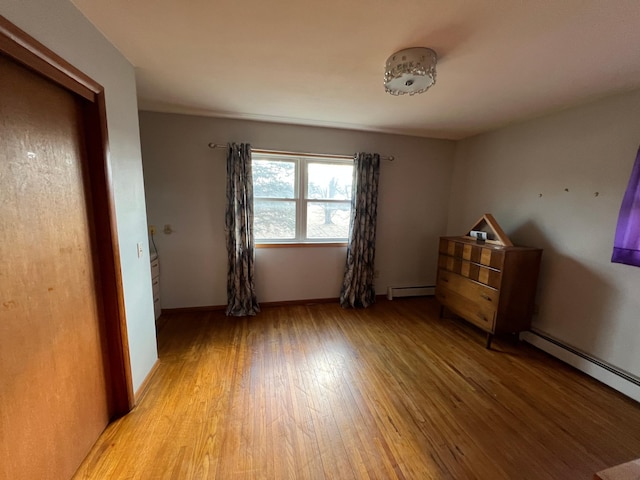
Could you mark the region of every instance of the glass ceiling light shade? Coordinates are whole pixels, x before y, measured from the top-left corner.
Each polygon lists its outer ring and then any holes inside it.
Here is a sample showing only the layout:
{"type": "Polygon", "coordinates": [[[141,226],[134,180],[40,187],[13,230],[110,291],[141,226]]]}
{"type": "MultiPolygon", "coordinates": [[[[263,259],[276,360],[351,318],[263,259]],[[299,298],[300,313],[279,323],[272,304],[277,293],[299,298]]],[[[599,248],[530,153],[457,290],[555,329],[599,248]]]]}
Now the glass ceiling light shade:
{"type": "Polygon", "coordinates": [[[436,81],[436,71],[437,55],[432,49],[421,47],[414,47],[401,50],[395,53],[388,58],[386,63],[384,79],[385,91],[393,95],[402,95],[407,94],[412,95],[422,93],[429,89],[436,81]]]}

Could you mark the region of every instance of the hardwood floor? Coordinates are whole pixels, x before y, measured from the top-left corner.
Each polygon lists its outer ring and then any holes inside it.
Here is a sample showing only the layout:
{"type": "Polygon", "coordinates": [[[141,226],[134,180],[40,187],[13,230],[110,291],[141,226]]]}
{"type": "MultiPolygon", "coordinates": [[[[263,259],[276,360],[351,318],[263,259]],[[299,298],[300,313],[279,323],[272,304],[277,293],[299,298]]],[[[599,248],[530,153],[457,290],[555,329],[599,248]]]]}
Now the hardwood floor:
{"type": "Polygon", "coordinates": [[[226,318],[221,311],[173,314],[159,333],[160,364],[145,395],[133,412],[108,427],[77,473],[75,479],[501,479],[590,479],[595,471],[640,457],[640,405],[524,343],[516,344],[497,338],[491,351],[484,348],[484,334],[463,321],[438,318],[438,305],[431,297],[380,302],[367,310],[343,310],[337,304],[267,307],[255,318],[226,318]]]}

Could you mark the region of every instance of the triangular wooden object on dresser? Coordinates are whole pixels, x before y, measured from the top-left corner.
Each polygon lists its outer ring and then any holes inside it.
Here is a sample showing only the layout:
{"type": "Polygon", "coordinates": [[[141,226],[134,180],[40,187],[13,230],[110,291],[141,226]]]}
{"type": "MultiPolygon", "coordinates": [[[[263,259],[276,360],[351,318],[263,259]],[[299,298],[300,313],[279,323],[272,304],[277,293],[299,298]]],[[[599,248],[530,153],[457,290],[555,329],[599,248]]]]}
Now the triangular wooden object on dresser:
{"type": "Polygon", "coordinates": [[[492,233],[494,238],[487,238],[486,242],[488,243],[505,246],[513,246],[513,244],[507,235],[494,218],[492,214],[486,213],[474,224],[466,235],[467,237],[472,238],[471,233],[473,231],[478,231],[492,233]],[[486,232],[488,228],[491,232],[486,232]]]}

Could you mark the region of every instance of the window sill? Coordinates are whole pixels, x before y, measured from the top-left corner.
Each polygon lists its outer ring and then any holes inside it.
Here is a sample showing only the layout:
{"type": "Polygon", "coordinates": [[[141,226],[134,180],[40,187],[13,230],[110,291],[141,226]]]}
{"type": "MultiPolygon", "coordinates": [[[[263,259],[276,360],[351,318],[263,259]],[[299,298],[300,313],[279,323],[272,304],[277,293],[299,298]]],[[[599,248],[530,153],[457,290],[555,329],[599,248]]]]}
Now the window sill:
{"type": "Polygon", "coordinates": [[[300,242],[301,243],[260,243],[255,245],[256,248],[296,248],[319,247],[347,247],[347,242],[308,242],[304,243],[300,242]]]}

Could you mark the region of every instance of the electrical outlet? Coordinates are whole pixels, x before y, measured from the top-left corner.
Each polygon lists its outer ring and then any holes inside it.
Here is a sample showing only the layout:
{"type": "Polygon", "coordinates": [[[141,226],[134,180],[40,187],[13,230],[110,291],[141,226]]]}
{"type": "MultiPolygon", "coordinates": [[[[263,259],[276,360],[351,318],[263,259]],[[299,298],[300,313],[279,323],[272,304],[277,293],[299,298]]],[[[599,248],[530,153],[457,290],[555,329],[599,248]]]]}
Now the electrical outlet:
{"type": "Polygon", "coordinates": [[[155,235],[156,233],[156,226],[154,225],[149,225],[149,234],[151,235],[155,235]]]}
{"type": "Polygon", "coordinates": [[[142,242],[138,242],[137,245],[137,254],[138,258],[141,258],[143,254],[143,244],[142,242]]]}

